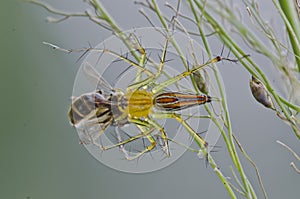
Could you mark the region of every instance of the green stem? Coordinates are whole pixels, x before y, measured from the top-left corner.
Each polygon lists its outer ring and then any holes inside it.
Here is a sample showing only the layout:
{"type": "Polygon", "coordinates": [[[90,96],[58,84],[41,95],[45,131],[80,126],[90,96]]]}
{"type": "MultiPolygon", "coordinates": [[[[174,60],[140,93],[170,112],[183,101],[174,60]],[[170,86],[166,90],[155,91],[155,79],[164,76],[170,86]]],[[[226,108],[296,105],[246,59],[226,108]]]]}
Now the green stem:
{"type": "MultiPolygon", "coordinates": [[[[292,124],[294,123],[286,108],[279,98],[278,97],[267,78],[263,72],[250,58],[251,57],[247,57],[245,58],[240,60],[241,63],[246,69],[251,74],[256,77],[257,77],[257,73],[265,85],[267,89],[274,98],[276,102],[282,111],[284,115],[290,123],[293,130],[296,136],[300,139],[299,129],[294,125],[292,124]],[[248,63],[245,62],[247,61],[248,63]]],[[[245,55],[245,54],[226,32],[220,24],[205,10],[203,10],[203,14],[208,22],[217,32],[220,37],[220,38],[225,44],[225,45],[229,46],[231,50],[237,57],[245,55]]],[[[258,45],[263,46],[259,41],[257,41],[253,35],[251,35],[250,31],[234,18],[232,17],[228,17],[227,15],[223,15],[218,12],[215,13],[222,15],[220,16],[228,20],[240,30],[242,30],[244,34],[250,36],[253,41],[258,45]]],[[[203,9],[202,5],[196,3],[199,8],[199,9],[203,9]]],[[[270,55],[270,53],[267,54],[268,58],[269,56],[272,60],[273,55],[270,55]]],[[[210,7],[208,7],[212,10],[214,9],[210,7]]],[[[266,52],[268,51],[267,49],[266,52]]]]}
{"type": "Polygon", "coordinates": [[[140,59],[135,50],[137,50],[132,47],[132,45],[129,41],[127,36],[124,33],[118,26],[105,10],[102,5],[98,0],[90,0],[90,1],[95,8],[99,13],[98,18],[107,22],[112,29],[122,41],[130,51],[130,52],[134,57],[138,62],[140,59]]]}
{"type": "Polygon", "coordinates": [[[152,2],[154,6],[155,12],[159,18],[159,19],[161,22],[164,28],[168,31],[168,26],[165,20],[164,19],[164,18],[161,13],[161,11],[160,11],[158,6],[157,5],[156,1],[154,0],[152,0],[152,2]]]}
{"type": "Polygon", "coordinates": [[[298,112],[300,112],[300,106],[298,106],[294,104],[291,103],[285,99],[280,96],[277,97],[280,99],[281,103],[282,102],[287,106],[294,110],[298,112]]]}
{"type": "MultiPolygon", "coordinates": [[[[210,164],[225,187],[231,197],[232,198],[236,198],[235,194],[230,185],[228,182],[227,178],[225,177],[224,176],[218,168],[216,164],[210,154],[207,154],[207,157],[210,164]]],[[[162,15],[157,5],[155,0],[152,0],[153,6],[153,11],[156,13],[164,28],[168,31],[168,27],[164,17],[162,15]]],[[[175,40],[171,36],[170,41],[180,56],[184,61],[185,60],[175,40]]],[[[194,139],[201,149],[203,146],[203,144],[201,140],[198,140],[198,136],[193,136],[194,139]]],[[[220,131],[223,131],[223,133],[224,137],[226,133],[224,131],[216,119],[213,121],[218,124],[215,125],[219,126],[220,131]]],[[[206,47],[209,48],[204,36],[203,32],[201,32],[201,34],[203,37],[204,42],[206,43],[206,47]]],[[[198,19],[199,29],[201,31],[200,21],[198,19]]],[[[191,136],[194,132],[190,130],[191,136]]],[[[186,63],[187,62],[183,61],[184,66],[186,63]]],[[[212,113],[210,111],[209,113],[212,117],[212,113]]],[[[209,54],[211,58],[211,54],[209,52],[209,54]]],[[[228,144],[228,140],[226,138],[226,140],[228,144]]],[[[206,64],[205,64],[203,65],[208,65],[206,64]]],[[[184,67],[188,68],[187,67],[187,66],[184,67]]]]}
{"type": "MultiPolygon", "coordinates": [[[[152,0],[154,10],[153,8],[153,10],[158,17],[162,25],[167,32],[167,34],[169,34],[169,29],[166,21],[164,16],[162,14],[155,0],[152,0]]],[[[185,67],[186,71],[188,68],[188,66],[185,58],[180,49],[180,48],[172,36],[172,35],[167,35],[165,36],[169,37],[171,43],[177,52],[182,62],[185,67]]]]}
{"type": "MultiPolygon", "coordinates": [[[[237,168],[242,178],[244,185],[245,190],[248,196],[247,195],[248,198],[255,197],[256,199],[256,196],[253,189],[246,176],[244,172],[240,161],[239,160],[235,147],[232,135],[231,124],[225,96],[224,90],[220,81],[220,79],[218,71],[214,68],[213,67],[214,72],[218,85],[219,91],[221,95],[222,102],[222,106],[225,113],[225,118],[228,130],[228,136],[227,138],[226,134],[216,119],[216,118],[212,117],[213,122],[217,125],[220,131],[227,146],[228,150],[233,162],[237,168]]],[[[189,0],[189,4],[194,15],[194,17],[197,23],[198,29],[205,47],[207,52],[210,57],[211,55],[210,49],[201,27],[201,22],[191,0],[189,0]]],[[[199,2],[195,2],[201,13],[205,12],[204,10],[204,6],[199,6],[199,2]]],[[[212,115],[211,113],[208,114],[212,115]]]]}
{"type": "Polygon", "coordinates": [[[295,56],[296,62],[298,66],[298,70],[300,73],[300,25],[298,15],[295,8],[294,0],[278,0],[278,1],[280,5],[281,9],[274,3],[277,7],[285,23],[288,30],[290,40],[295,56]]]}
{"type": "MultiPolygon", "coordinates": [[[[225,99],[225,96],[222,88],[220,91],[222,99],[222,104],[225,114],[225,119],[227,124],[228,132],[229,144],[227,147],[232,158],[232,160],[239,172],[243,182],[246,194],[247,193],[247,198],[256,198],[255,192],[254,191],[244,172],[240,161],[237,154],[234,143],[232,134],[231,125],[229,114],[229,113],[225,99]]],[[[232,41],[230,37],[229,37],[218,23],[205,11],[204,6],[200,5],[199,1],[195,1],[195,3],[199,9],[203,14],[209,22],[214,22],[210,24],[214,24],[218,26],[219,27],[214,29],[218,30],[220,35],[225,36],[226,40],[228,41],[232,41]]],[[[219,81],[218,74],[217,70],[215,73],[217,81],[219,81]]],[[[225,143],[227,139],[225,135],[223,136],[225,141],[225,143]]],[[[240,54],[244,54],[240,49],[240,54]]],[[[218,82],[220,89],[220,82],[218,82]]],[[[250,67],[249,70],[251,70],[250,67]]],[[[234,42],[229,42],[232,43],[234,42]]]]}

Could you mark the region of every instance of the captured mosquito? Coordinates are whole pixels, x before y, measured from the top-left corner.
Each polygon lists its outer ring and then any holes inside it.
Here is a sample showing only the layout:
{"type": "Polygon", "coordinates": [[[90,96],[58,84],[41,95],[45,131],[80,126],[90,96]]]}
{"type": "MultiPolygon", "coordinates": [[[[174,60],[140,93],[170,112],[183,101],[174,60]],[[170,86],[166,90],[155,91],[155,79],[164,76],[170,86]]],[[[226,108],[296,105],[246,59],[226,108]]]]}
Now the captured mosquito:
{"type": "Polygon", "coordinates": [[[163,126],[156,121],[159,119],[168,119],[172,118],[179,122],[204,150],[208,147],[208,143],[185,121],[177,111],[211,102],[212,97],[205,94],[198,94],[166,91],[167,87],[178,82],[180,80],[193,74],[203,68],[212,64],[225,60],[235,62],[239,61],[218,56],[200,65],[194,67],[190,70],[187,70],[159,83],[155,82],[162,73],[163,73],[169,39],[166,38],[160,59],[160,63],[156,65],[157,71],[154,73],[146,69],[145,65],[146,61],[151,63],[151,60],[146,58],[146,51],[140,46],[138,51],[141,55],[142,59],[137,63],[113,52],[108,50],[102,50],[102,52],[111,54],[137,68],[142,73],[147,74],[147,78],[139,79],[127,87],[125,92],[120,89],[111,87],[100,75],[92,65],[87,62],[83,63],[83,70],[86,75],[95,82],[97,82],[95,91],[73,98],[68,114],[70,122],[74,127],[79,128],[85,127],[85,131],[89,138],[90,143],[98,147],[102,150],[106,150],[123,146],[138,139],[146,139],[150,142],[140,152],[133,156],[125,155],[128,160],[136,159],[144,154],[153,150],[157,144],[157,135],[152,134],[155,131],[159,131],[162,142],[162,148],[168,158],[170,154],[168,142],[170,140],[163,126]],[[130,137],[124,140],[118,139],[118,142],[109,146],[103,146],[98,140],[109,126],[121,127],[127,124],[132,124],[136,125],[140,132],[136,135],[130,137]],[[96,126],[101,127],[92,133],[88,132],[96,126]]]}

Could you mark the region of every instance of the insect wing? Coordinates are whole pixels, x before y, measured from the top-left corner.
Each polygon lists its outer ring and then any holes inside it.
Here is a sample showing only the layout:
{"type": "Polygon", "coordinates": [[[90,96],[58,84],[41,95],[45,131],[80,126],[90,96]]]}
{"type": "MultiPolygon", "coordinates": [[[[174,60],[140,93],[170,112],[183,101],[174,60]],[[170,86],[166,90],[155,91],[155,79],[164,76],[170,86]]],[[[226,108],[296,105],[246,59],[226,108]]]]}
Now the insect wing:
{"type": "Polygon", "coordinates": [[[110,94],[113,89],[112,88],[109,83],[104,80],[92,65],[87,62],[85,62],[82,69],[85,75],[90,82],[94,85],[96,85],[96,90],[98,90],[106,94],[110,94]]]}

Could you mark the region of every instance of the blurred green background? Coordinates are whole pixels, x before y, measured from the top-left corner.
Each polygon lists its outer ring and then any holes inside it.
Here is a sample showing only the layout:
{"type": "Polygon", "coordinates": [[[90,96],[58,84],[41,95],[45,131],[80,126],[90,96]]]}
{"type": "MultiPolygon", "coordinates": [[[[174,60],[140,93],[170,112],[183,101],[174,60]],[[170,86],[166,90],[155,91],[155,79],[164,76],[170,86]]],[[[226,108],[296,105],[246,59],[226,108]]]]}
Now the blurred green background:
{"type": "MultiPolygon", "coordinates": [[[[75,63],[79,55],[66,54],[52,49],[42,44],[43,40],[58,44],[67,48],[86,47],[88,43],[97,44],[112,34],[83,19],[73,19],[57,24],[47,24],[44,19],[50,14],[41,8],[23,1],[11,1],[1,1],[0,6],[1,35],[0,39],[1,49],[0,57],[1,63],[1,73],[0,79],[1,97],[0,180],[0,198],[7,199],[51,199],[70,198],[74,199],[89,198],[104,198],[109,199],[126,198],[228,198],[228,194],[210,167],[206,168],[203,160],[199,160],[195,155],[188,152],[171,166],[158,171],[146,174],[129,174],[116,171],[109,168],[96,161],[78,141],[77,133],[69,124],[67,115],[73,84],[77,69],[81,63],[75,63]]],[[[289,166],[290,161],[295,161],[292,155],[274,141],[280,140],[288,144],[299,153],[299,142],[289,128],[270,111],[264,109],[256,103],[250,93],[248,86],[249,76],[242,67],[232,66],[221,70],[226,87],[233,128],[245,149],[258,165],[269,198],[299,198],[300,177],[289,166]]],[[[104,6],[124,29],[149,25],[139,14],[132,1],[103,1],[104,6]]],[[[68,11],[81,11],[85,5],[79,0],[49,1],[53,5],[68,11]]],[[[227,154],[224,147],[218,152],[213,154],[226,175],[231,175],[228,166],[227,154]]],[[[258,191],[258,197],[262,197],[255,175],[255,171],[243,157],[246,172],[258,191]]],[[[275,17],[276,11],[272,12],[269,17],[275,17]]],[[[220,139],[218,145],[225,146],[220,139]]]]}

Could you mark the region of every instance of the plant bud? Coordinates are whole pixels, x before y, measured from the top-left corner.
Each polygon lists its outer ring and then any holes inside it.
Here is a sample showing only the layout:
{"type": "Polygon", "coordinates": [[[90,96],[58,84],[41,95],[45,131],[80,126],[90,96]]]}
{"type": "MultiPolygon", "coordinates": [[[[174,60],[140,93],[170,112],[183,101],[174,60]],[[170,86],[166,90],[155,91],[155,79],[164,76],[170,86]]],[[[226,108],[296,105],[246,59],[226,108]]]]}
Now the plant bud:
{"type": "Polygon", "coordinates": [[[252,94],[257,101],[262,104],[266,107],[269,108],[274,109],[274,106],[271,97],[266,89],[266,88],[262,82],[258,79],[253,76],[252,75],[252,79],[250,81],[250,87],[252,94]]]}
{"type": "Polygon", "coordinates": [[[198,89],[200,89],[198,90],[202,92],[202,93],[207,95],[209,91],[208,87],[207,82],[206,80],[208,79],[207,74],[203,69],[204,73],[204,77],[200,72],[201,71],[196,71],[193,75],[194,79],[198,89]]]}

